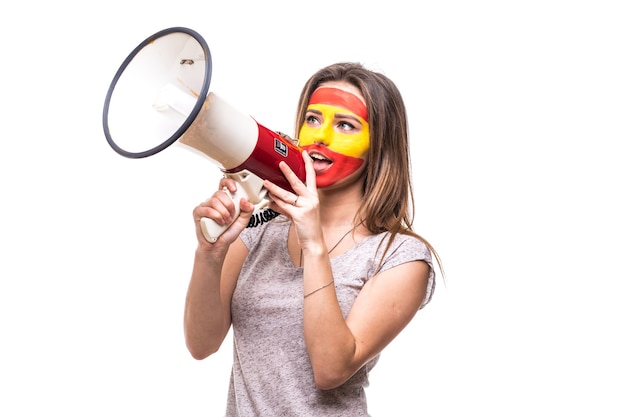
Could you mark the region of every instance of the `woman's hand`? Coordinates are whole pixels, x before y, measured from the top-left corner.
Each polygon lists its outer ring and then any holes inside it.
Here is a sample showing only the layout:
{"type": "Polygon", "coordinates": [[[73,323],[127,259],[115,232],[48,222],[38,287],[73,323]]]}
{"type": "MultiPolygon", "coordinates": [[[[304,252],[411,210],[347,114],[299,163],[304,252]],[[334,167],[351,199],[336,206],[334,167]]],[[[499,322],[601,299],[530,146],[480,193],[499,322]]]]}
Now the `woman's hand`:
{"type": "Polygon", "coordinates": [[[290,218],[295,226],[300,247],[305,250],[312,245],[324,245],[319,212],[319,198],[316,183],[316,175],[313,166],[313,162],[307,152],[303,150],[302,155],[305,164],[306,184],[302,182],[287,164],[281,161],[279,167],[291,186],[294,192],[288,191],[267,180],[264,183],[264,187],[268,190],[271,201],[270,208],[285,215],[290,218]]]}
{"type": "Polygon", "coordinates": [[[237,182],[230,178],[222,178],[219,184],[220,188],[208,199],[193,209],[193,216],[196,230],[196,234],[199,244],[199,248],[205,250],[213,250],[219,248],[227,248],[239,235],[243,229],[247,226],[255,206],[243,197],[240,202],[240,214],[235,220],[236,209],[235,204],[228,192],[234,193],[237,189],[237,182]],[[230,225],[213,244],[208,242],[203,233],[201,223],[201,218],[207,218],[211,219],[220,225],[230,225]]]}

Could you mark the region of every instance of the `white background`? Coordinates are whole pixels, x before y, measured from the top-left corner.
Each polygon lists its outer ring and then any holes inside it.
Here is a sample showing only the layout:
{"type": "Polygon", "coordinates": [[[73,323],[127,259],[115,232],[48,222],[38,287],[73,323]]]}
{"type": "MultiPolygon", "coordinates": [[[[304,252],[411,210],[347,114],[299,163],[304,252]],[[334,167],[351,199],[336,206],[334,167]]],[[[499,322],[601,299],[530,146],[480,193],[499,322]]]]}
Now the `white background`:
{"type": "Polygon", "coordinates": [[[218,169],[190,152],[173,148],[145,160],[124,159],[109,147],[102,132],[102,106],[112,77],[131,50],[150,34],[172,26],[187,26],[201,33],[210,46],[214,64],[212,89],[271,129],[292,132],[297,97],[305,80],[321,66],[344,60],[359,61],[390,76],[402,91],[409,113],[418,208],[415,228],[441,252],[448,282],[440,281],[433,301],[384,352],[367,391],[373,416],[622,416],[626,415],[625,304],[624,140],[626,136],[626,16],[619,1],[310,1],[183,1],[17,2],[0,17],[2,41],[0,205],[0,416],[218,416],[223,413],[231,358],[230,339],[219,353],[199,363],[186,352],[182,330],[182,311],[195,245],[191,210],[217,187],[218,169]]]}

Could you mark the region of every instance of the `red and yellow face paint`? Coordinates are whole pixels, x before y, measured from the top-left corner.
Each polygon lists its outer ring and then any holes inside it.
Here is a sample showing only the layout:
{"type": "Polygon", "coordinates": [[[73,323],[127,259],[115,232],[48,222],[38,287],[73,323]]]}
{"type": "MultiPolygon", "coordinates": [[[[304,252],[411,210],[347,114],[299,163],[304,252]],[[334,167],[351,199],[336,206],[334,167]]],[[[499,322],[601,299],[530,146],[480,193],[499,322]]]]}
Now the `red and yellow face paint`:
{"type": "Polygon", "coordinates": [[[299,132],[299,143],[302,148],[306,149],[314,160],[317,184],[320,188],[330,186],[356,172],[364,163],[370,144],[368,117],[366,106],[360,98],[349,92],[341,89],[323,87],[317,89],[310,98],[304,123],[299,132]]]}

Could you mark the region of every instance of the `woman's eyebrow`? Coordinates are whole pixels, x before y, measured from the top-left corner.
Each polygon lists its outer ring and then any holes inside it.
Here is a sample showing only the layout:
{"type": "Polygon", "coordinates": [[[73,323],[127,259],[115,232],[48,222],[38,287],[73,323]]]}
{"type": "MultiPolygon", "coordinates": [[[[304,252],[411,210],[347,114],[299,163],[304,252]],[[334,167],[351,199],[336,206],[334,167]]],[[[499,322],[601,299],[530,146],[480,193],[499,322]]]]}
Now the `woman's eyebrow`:
{"type": "MultiPolygon", "coordinates": [[[[362,125],[361,121],[358,117],[351,113],[334,113],[334,118],[346,119],[346,118],[354,121],[360,125],[362,125]]],[[[308,109],[305,114],[313,114],[319,116],[323,116],[323,112],[319,110],[315,109],[308,109]]]]}
{"type": "Polygon", "coordinates": [[[335,118],[347,118],[355,121],[360,124],[362,124],[361,120],[356,116],[352,114],[339,113],[335,113],[335,118]]]}

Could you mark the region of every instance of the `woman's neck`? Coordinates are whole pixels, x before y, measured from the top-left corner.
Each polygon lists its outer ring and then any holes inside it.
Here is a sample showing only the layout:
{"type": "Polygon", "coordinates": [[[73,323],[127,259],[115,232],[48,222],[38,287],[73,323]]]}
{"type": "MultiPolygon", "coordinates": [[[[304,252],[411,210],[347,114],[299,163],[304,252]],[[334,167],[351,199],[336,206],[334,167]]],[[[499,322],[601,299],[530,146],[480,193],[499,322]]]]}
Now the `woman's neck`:
{"type": "Polygon", "coordinates": [[[343,187],[339,189],[328,190],[324,189],[319,189],[320,208],[320,212],[322,224],[326,227],[353,225],[355,224],[355,216],[362,203],[362,194],[360,185],[359,186],[343,187]]]}

